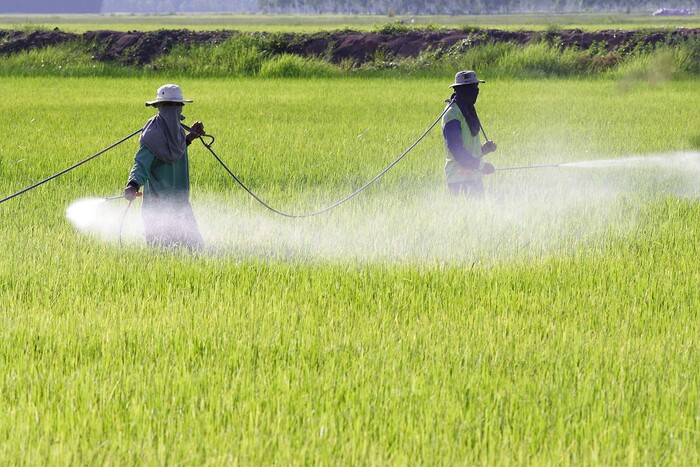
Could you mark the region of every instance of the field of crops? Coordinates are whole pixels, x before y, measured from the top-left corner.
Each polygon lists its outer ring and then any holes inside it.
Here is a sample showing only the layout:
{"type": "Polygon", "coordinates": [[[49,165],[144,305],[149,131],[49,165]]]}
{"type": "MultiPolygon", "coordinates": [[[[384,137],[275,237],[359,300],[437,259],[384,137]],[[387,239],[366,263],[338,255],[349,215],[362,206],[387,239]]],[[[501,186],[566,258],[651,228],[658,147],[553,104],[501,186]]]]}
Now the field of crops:
{"type": "MultiPolygon", "coordinates": [[[[128,203],[120,199],[79,209],[71,222],[65,212],[79,200],[120,194],[138,144],[134,138],[66,175],[0,205],[0,366],[0,464],[499,464],[506,463],[697,464],[700,460],[699,320],[700,150],[699,79],[485,79],[477,107],[487,133],[500,147],[490,159],[498,168],[577,162],[571,165],[497,172],[487,178],[484,201],[450,197],[443,184],[443,141],[437,128],[377,184],[329,214],[307,219],[287,219],[268,212],[238,187],[200,143],[190,147],[193,205],[208,247],[197,253],[148,249],[140,236],[139,200],[127,211],[120,245],[119,225],[128,203]]],[[[200,119],[216,138],[213,149],[248,186],[275,207],[298,214],[325,207],[363,184],[399,156],[441,114],[453,75],[441,78],[353,77],[307,79],[217,78],[175,79],[194,103],[185,107],[186,124],[200,119]]],[[[2,76],[0,110],[5,120],[0,156],[0,199],[65,168],[137,130],[154,112],[142,104],[153,97],[163,78],[74,78],[2,76]]]]}
{"type": "Polygon", "coordinates": [[[76,15],[0,15],[0,28],[35,27],[53,28],[58,27],[64,31],[81,32],[98,29],[127,30],[155,30],[163,28],[173,29],[184,28],[195,30],[230,29],[245,31],[290,32],[308,32],[339,29],[370,30],[380,25],[400,23],[410,26],[423,27],[445,27],[458,28],[466,26],[477,26],[481,28],[542,30],[554,27],[579,28],[586,30],[654,28],[663,27],[700,27],[698,16],[678,16],[664,17],[653,16],[649,14],[621,14],[617,13],[543,14],[444,16],[392,16],[370,15],[276,15],[254,14],[145,15],[132,14],[76,15]]]}

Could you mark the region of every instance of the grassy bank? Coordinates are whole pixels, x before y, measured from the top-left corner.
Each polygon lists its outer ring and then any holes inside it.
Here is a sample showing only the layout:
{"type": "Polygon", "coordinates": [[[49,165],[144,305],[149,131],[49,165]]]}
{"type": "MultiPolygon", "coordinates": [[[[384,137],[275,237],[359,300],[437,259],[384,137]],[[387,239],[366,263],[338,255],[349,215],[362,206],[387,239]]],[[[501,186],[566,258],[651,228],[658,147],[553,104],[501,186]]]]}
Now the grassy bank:
{"type": "MultiPolygon", "coordinates": [[[[608,50],[604,42],[584,50],[575,47],[563,48],[557,42],[556,32],[551,32],[540,39],[523,46],[512,43],[488,43],[472,47],[467,41],[459,42],[452,47],[428,50],[413,58],[398,58],[387,53],[380,48],[360,64],[350,59],[334,64],[326,56],[308,57],[280,52],[280,41],[291,39],[276,35],[242,34],[218,44],[200,44],[175,46],[168,52],[143,65],[129,64],[127,58],[123,64],[100,62],[95,59],[97,45],[75,42],[0,56],[0,76],[122,77],[128,76],[199,77],[323,78],[340,76],[389,77],[415,76],[442,77],[460,69],[475,69],[484,74],[502,79],[525,78],[592,76],[634,79],[660,80],[700,74],[700,39],[692,38],[682,43],[653,45],[641,43],[634,47],[608,50]]],[[[399,34],[409,29],[392,27],[376,31],[399,34]]],[[[639,31],[642,36],[650,31],[639,31]]]]}

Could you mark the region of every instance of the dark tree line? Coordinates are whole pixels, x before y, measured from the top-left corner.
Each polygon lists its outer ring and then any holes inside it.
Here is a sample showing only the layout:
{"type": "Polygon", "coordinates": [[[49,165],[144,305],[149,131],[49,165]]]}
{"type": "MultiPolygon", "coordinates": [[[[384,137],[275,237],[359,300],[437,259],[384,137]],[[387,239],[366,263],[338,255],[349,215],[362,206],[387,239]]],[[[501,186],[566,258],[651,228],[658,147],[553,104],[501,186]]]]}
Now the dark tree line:
{"type": "Polygon", "coordinates": [[[314,14],[334,13],[338,14],[403,15],[437,14],[458,15],[540,12],[588,12],[592,11],[649,12],[661,7],[689,9],[700,9],[700,0],[240,0],[236,1],[228,0],[104,0],[102,12],[175,13],[198,12],[281,13],[314,14]]]}
{"type": "Polygon", "coordinates": [[[100,13],[103,5],[103,0],[0,0],[0,13],[26,13],[30,14],[47,13],[54,14],[67,13],[71,14],[86,13],[100,13]]]}
{"type": "Polygon", "coordinates": [[[156,13],[160,14],[177,13],[214,12],[237,13],[254,13],[261,12],[259,5],[259,0],[102,0],[102,13],[156,13]]]}
{"type": "Polygon", "coordinates": [[[466,15],[541,12],[546,13],[567,12],[616,11],[620,12],[643,11],[651,11],[663,7],[694,9],[700,7],[700,0],[258,0],[260,11],[270,13],[317,13],[379,14],[424,15],[466,15]]]}
{"type": "Polygon", "coordinates": [[[581,12],[602,11],[633,12],[652,11],[662,7],[669,8],[700,10],[700,0],[0,0],[0,13],[154,13],[159,14],[205,12],[319,14],[330,13],[342,14],[401,15],[443,14],[452,15],[464,15],[539,12],[581,12]]]}

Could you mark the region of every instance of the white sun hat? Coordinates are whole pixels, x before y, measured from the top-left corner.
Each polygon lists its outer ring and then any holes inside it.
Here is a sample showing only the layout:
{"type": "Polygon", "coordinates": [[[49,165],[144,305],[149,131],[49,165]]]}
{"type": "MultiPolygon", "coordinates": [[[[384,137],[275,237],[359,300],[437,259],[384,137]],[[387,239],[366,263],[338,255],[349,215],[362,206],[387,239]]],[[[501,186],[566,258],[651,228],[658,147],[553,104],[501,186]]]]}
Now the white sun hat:
{"type": "Polygon", "coordinates": [[[192,100],[184,99],[183,94],[181,89],[178,85],[172,84],[166,84],[157,89],[157,96],[156,100],[146,102],[146,106],[150,106],[158,103],[165,102],[190,103],[193,102],[192,100]]]}
{"type": "Polygon", "coordinates": [[[455,78],[455,83],[449,86],[454,87],[464,85],[475,84],[480,83],[484,83],[485,81],[478,79],[477,75],[475,71],[467,70],[469,71],[460,71],[456,73],[455,78]]]}

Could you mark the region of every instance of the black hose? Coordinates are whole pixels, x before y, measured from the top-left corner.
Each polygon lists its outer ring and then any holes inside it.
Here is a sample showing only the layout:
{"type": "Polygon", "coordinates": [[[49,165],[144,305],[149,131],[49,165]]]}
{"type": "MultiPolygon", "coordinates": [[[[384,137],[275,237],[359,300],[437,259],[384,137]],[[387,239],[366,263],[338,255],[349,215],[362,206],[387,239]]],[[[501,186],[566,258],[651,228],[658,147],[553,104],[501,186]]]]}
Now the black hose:
{"type": "Polygon", "coordinates": [[[490,141],[485,132],[482,125],[481,126],[481,122],[479,122],[479,125],[482,133],[484,137],[486,142],[490,141]]]}
{"type": "Polygon", "coordinates": [[[119,227],[119,243],[120,247],[123,246],[122,236],[123,228],[127,215],[131,206],[133,202],[133,199],[130,199],[122,217],[119,227]]]}
{"type": "MultiPolygon", "coordinates": [[[[237,177],[211,148],[211,143],[207,143],[201,138],[202,143],[229,174],[247,193],[267,209],[279,215],[290,218],[306,218],[315,216],[330,211],[354,197],[374,183],[391,169],[407,155],[438,123],[447,112],[455,99],[451,99],[445,109],[441,114],[416,141],[412,144],[396,159],[388,166],[377,175],[364,185],[333,204],[321,210],[304,214],[292,214],[286,213],[274,208],[264,201],[250,189],[237,177]]],[[[213,138],[209,135],[201,135],[206,136],[213,138]]]]}
{"type": "Polygon", "coordinates": [[[4,203],[4,202],[14,198],[56,178],[88,162],[124,142],[141,132],[144,128],[141,128],[136,131],[116,142],[106,148],[79,162],[49,177],[26,188],[7,197],[0,200],[0,204],[4,203]]]}

